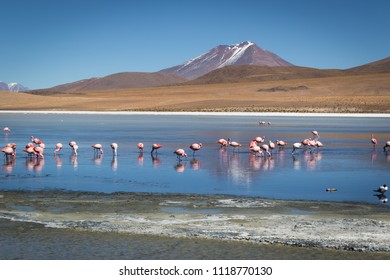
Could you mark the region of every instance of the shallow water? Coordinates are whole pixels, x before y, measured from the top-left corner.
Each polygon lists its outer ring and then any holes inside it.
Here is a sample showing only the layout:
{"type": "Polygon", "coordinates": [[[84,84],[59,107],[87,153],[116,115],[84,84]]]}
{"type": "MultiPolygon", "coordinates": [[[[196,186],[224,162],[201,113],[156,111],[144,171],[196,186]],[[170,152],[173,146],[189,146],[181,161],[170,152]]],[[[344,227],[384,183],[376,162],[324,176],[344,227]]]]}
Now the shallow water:
{"type": "Polygon", "coordinates": [[[0,175],[0,190],[28,190],[57,189],[111,193],[119,191],[136,192],[229,194],[277,199],[344,201],[372,203],[382,203],[372,190],[390,180],[390,154],[385,153],[382,148],[385,142],[390,139],[390,119],[385,117],[346,117],[236,116],[168,115],[40,114],[0,114],[0,127],[11,127],[11,133],[3,133],[0,137],[3,146],[10,142],[17,143],[17,155],[15,159],[3,159],[0,175]],[[286,140],[289,144],[284,150],[274,149],[271,158],[255,156],[248,150],[248,144],[255,136],[266,136],[267,141],[286,140]],[[320,141],[326,145],[318,151],[300,150],[292,154],[292,143],[311,137],[311,130],[317,130],[320,135],[320,141]],[[22,150],[30,140],[30,135],[42,139],[46,146],[44,159],[29,158],[22,150]],[[215,140],[229,137],[241,143],[242,147],[234,151],[231,147],[221,149],[215,140]],[[172,152],[178,148],[184,148],[189,156],[180,162],[172,152]],[[203,148],[193,156],[189,146],[193,142],[203,142],[203,148]],[[96,155],[90,145],[95,143],[102,143],[104,150],[104,155],[96,155]],[[74,139],[79,146],[79,155],[75,157],[67,143],[74,139]],[[150,148],[153,143],[160,143],[164,146],[155,154],[151,155],[150,148]],[[119,144],[118,156],[113,157],[110,146],[113,141],[119,144]],[[65,146],[56,157],[52,154],[58,141],[65,146]],[[140,154],[137,148],[137,142],[143,142],[146,147],[144,154],[140,154]],[[378,140],[378,146],[374,149],[370,141],[372,132],[378,140]],[[259,121],[270,121],[271,125],[259,125],[259,121]],[[337,188],[336,192],[325,192],[328,187],[337,188]]]}

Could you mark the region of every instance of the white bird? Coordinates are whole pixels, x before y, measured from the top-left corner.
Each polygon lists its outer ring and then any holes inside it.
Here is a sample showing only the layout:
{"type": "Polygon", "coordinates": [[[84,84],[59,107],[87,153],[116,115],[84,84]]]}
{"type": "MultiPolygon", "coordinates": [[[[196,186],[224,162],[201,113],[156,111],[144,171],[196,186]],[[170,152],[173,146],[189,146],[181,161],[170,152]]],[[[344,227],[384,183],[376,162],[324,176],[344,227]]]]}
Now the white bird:
{"type": "Polygon", "coordinates": [[[113,151],[113,155],[116,156],[117,154],[118,144],[116,143],[111,143],[111,145],[110,145],[113,151]]]}
{"type": "Polygon", "coordinates": [[[377,192],[384,193],[388,190],[388,186],[385,184],[382,185],[378,187],[379,188],[373,191],[377,192]]]}
{"type": "Polygon", "coordinates": [[[296,142],[298,143],[294,143],[293,146],[292,155],[294,153],[296,149],[300,149],[302,145],[302,143],[296,142]]]}

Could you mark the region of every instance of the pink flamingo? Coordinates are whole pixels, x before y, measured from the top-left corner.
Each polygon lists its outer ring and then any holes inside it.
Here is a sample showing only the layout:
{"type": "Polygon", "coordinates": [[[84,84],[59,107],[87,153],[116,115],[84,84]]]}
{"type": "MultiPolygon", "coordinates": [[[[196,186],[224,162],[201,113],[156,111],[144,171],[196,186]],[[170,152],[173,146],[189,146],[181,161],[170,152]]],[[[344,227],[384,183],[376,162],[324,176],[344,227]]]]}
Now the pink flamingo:
{"type": "Polygon", "coordinates": [[[5,133],[10,133],[11,131],[12,130],[8,127],[4,127],[3,130],[5,133]]]}
{"type": "Polygon", "coordinates": [[[276,146],[274,142],[270,140],[268,146],[269,144],[269,147],[272,151],[276,146]]]}
{"type": "Polygon", "coordinates": [[[118,144],[116,143],[111,143],[110,145],[113,151],[113,155],[116,156],[117,154],[118,144]]]}
{"type": "Polygon", "coordinates": [[[96,153],[100,152],[100,154],[104,154],[103,153],[102,145],[100,144],[94,144],[90,146],[94,149],[95,154],[96,153]]]}
{"type": "Polygon", "coordinates": [[[221,149],[223,147],[226,147],[228,144],[227,140],[226,140],[222,138],[220,139],[215,142],[221,145],[221,149]]]}
{"type": "Polygon", "coordinates": [[[38,154],[36,153],[34,147],[35,149],[34,145],[30,146],[29,147],[29,143],[23,151],[24,152],[26,152],[27,153],[29,157],[33,155],[34,155],[38,154]]]}
{"type": "Polygon", "coordinates": [[[44,157],[44,153],[43,155],[44,151],[44,148],[40,147],[41,146],[38,146],[34,147],[35,154],[37,155],[37,157],[45,158],[44,157]]]}
{"type": "Polygon", "coordinates": [[[15,156],[16,154],[16,144],[14,143],[9,143],[5,146],[7,147],[11,147],[13,149],[14,153],[15,156]]]}
{"type": "Polygon", "coordinates": [[[276,143],[279,148],[284,148],[288,143],[286,141],[280,140],[276,140],[276,143]]]}
{"type": "Polygon", "coordinates": [[[138,143],[137,146],[140,152],[143,152],[144,146],[144,144],[142,143],[138,143]]]}
{"type": "Polygon", "coordinates": [[[270,157],[271,157],[271,153],[269,151],[269,145],[265,144],[261,145],[260,148],[270,157]]]}
{"type": "Polygon", "coordinates": [[[195,156],[195,152],[201,149],[202,145],[202,143],[195,143],[191,144],[189,148],[193,151],[193,157],[195,156]]]}
{"type": "Polygon", "coordinates": [[[77,145],[76,141],[70,141],[69,144],[69,146],[73,148],[74,145],[77,145]]]}
{"type": "Polygon", "coordinates": [[[151,152],[152,154],[155,150],[156,151],[156,155],[158,150],[159,149],[164,146],[161,144],[156,143],[152,145],[152,149],[151,152]]]}
{"type": "Polygon", "coordinates": [[[4,153],[5,157],[9,158],[7,157],[11,156],[15,156],[15,152],[13,148],[8,146],[5,147],[1,149],[2,150],[0,151],[4,153]]]}
{"type": "Polygon", "coordinates": [[[178,149],[173,152],[177,155],[177,157],[180,162],[182,157],[187,157],[187,155],[184,150],[185,149],[178,149]]]}
{"type": "Polygon", "coordinates": [[[251,147],[250,146],[250,150],[254,152],[255,154],[257,153],[261,156],[265,155],[264,154],[260,146],[255,145],[251,147]]]}
{"type": "Polygon", "coordinates": [[[318,140],[320,138],[319,135],[318,131],[314,130],[310,132],[313,134],[315,140],[318,140]]]}
{"type": "Polygon", "coordinates": [[[252,139],[258,143],[263,143],[265,140],[265,136],[260,137],[259,135],[258,137],[254,137],[256,138],[252,139]]]}
{"type": "Polygon", "coordinates": [[[375,148],[377,143],[378,143],[377,139],[373,137],[375,136],[372,134],[371,135],[371,143],[373,144],[373,148],[375,148]]]}
{"type": "Polygon", "coordinates": [[[33,138],[35,137],[31,136],[31,141],[36,144],[38,144],[38,145],[42,143],[42,140],[38,138],[33,138]]]}
{"type": "Polygon", "coordinates": [[[63,146],[62,143],[58,143],[57,142],[56,147],[54,151],[54,156],[56,156],[56,153],[60,151],[61,150],[63,146]]]}
{"type": "Polygon", "coordinates": [[[386,153],[387,149],[388,148],[390,147],[390,141],[387,141],[384,146],[383,149],[386,153]]]}
{"type": "Polygon", "coordinates": [[[257,146],[257,142],[255,140],[251,140],[253,141],[249,142],[249,149],[253,148],[253,147],[257,146]]]}
{"type": "Polygon", "coordinates": [[[233,147],[233,151],[237,148],[241,147],[243,145],[235,141],[231,141],[230,137],[229,139],[228,137],[228,142],[229,146],[233,147]]]}

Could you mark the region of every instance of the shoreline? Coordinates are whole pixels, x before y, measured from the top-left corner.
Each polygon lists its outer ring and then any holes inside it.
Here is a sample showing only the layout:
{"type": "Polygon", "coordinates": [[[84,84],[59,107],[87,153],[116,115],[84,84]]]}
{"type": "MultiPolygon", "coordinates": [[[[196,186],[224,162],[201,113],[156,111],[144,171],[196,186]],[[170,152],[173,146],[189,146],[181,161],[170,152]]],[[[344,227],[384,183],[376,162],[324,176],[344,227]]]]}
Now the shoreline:
{"type": "Polygon", "coordinates": [[[344,251],[382,252],[390,253],[390,225],[389,208],[369,204],[304,201],[275,200],[225,195],[162,194],[152,193],[114,193],[110,194],[98,193],[42,191],[2,191],[0,195],[0,218],[18,222],[31,222],[54,228],[66,228],[78,231],[103,232],[112,232],[186,238],[234,241],[261,244],[276,244],[299,247],[333,249],[344,251]]]}
{"type": "Polygon", "coordinates": [[[204,116],[227,116],[250,117],[261,117],[265,116],[274,117],[345,117],[361,117],[384,118],[390,118],[390,114],[386,113],[325,113],[303,112],[233,112],[213,112],[191,111],[81,111],[77,110],[73,111],[65,110],[64,111],[58,110],[0,110],[0,114],[65,114],[98,115],[166,115],[179,116],[183,115],[204,116]]]}

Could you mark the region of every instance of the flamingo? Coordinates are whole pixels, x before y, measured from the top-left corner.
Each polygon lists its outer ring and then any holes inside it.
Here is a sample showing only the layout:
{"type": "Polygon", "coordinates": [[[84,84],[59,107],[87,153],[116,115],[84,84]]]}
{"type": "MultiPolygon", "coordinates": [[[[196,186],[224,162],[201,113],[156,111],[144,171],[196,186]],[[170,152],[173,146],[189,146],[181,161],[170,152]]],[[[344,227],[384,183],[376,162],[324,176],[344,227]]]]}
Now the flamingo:
{"type": "Polygon", "coordinates": [[[37,146],[33,148],[37,157],[45,158],[44,157],[44,153],[43,155],[44,151],[44,148],[40,147],[41,146],[37,146]]]}
{"type": "Polygon", "coordinates": [[[226,140],[222,138],[216,141],[216,142],[221,145],[221,149],[223,147],[226,147],[228,143],[227,140],[226,140]]]}
{"type": "Polygon", "coordinates": [[[155,150],[157,155],[158,148],[159,150],[162,146],[162,144],[161,144],[156,143],[152,145],[152,149],[151,152],[152,154],[155,150]]]}
{"type": "Polygon", "coordinates": [[[384,146],[383,149],[386,153],[388,147],[390,147],[390,141],[387,141],[384,146]]]}
{"type": "Polygon", "coordinates": [[[34,148],[36,148],[32,145],[33,146],[29,146],[29,143],[23,151],[24,153],[25,151],[28,155],[29,156],[35,155],[38,153],[36,153],[34,148]]]}
{"type": "Polygon", "coordinates": [[[174,151],[174,154],[176,154],[179,161],[181,161],[182,156],[183,157],[187,157],[187,155],[184,150],[185,149],[178,149],[174,151]]]}
{"type": "Polygon", "coordinates": [[[257,146],[257,142],[254,140],[252,140],[249,144],[249,149],[253,148],[253,147],[257,146]]]}
{"type": "Polygon", "coordinates": [[[386,192],[388,190],[388,186],[385,184],[382,185],[378,187],[379,188],[373,191],[377,192],[382,193],[382,194],[386,192]]]}
{"type": "Polygon", "coordinates": [[[143,143],[138,143],[137,146],[141,153],[142,151],[143,153],[144,145],[143,143]]]}
{"type": "Polygon", "coordinates": [[[71,141],[67,144],[69,144],[69,146],[73,148],[74,145],[77,145],[76,141],[71,141]]]}
{"type": "Polygon", "coordinates": [[[16,154],[16,144],[14,143],[9,143],[5,146],[7,147],[11,147],[13,149],[14,153],[15,156],[16,154]]]}
{"type": "Polygon", "coordinates": [[[4,147],[2,150],[1,148],[1,152],[3,152],[5,156],[6,157],[8,158],[10,156],[14,156],[15,154],[15,152],[13,148],[8,146],[4,147]]]}
{"type": "Polygon", "coordinates": [[[301,142],[301,144],[305,146],[305,147],[310,145],[311,138],[305,138],[307,139],[303,139],[301,142]]]}
{"type": "Polygon", "coordinates": [[[269,151],[269,145],[265,144],[261,145],[260,148],[270,157],[271,157],[271,153],[269,151]]]}
{"type": "Polygon", "coordinates": [[[265,155],[264,154],[260,146],[255,145],[255,146],[250,147],[250,150],[254,152],[255,154],[257,153],[261,156],[265,155]]]}
{"type": "Polygon", "coordinates": [[[94,152],[96,153],[100,152],[100,154],[104,154],[103,153],[102,145],[100,144],[94,144],[90,146],[93,148],[94,148],[94,152]]]}
{"type": "Polygon", "coordinates": [[[116,156],[117,154],[118,144],[116,143],[111,143],[111,145],[110,145],[113,151],[113,155],[116,156]]]}
{"type": "Polygon", "coordinates": [[[371,134],[371,143],[373,144],[373,148],[375,148],[377,143],[378,143],[377,139],[375,137],[374,139],[374,134],[371,134]]]}
{"type": "Polygon", "coordinates": [[[315,140],[318,140],[320,137],[318,131],[314,130],[310,132],[313,134],[315,140]]]}
{"type": "Polygon", "coordinates": [[[191,144],[189,148],[193,151],[193,157],[195,156],[195,152],[201,149],[202,145],[202,143],[195,143],[191,144]]]}
{"type": "Polygon", "coordinates": [[[79,148],[77,144],[74,144],[72,147],[74,154],[76,157],[78,154],[78,148],[79,148]]]}
{"type": "Polygon", "coordinates": [[[285,147],[288,143],[286,141],[280,140],[276,140],[277,147],[278,145],[280,149],[281,148],[285,147]]]}
{"type": "Polygon", "coordinates": [[[274,142],[270,140],[268,146],[269,144],[269,147],[272,151],[276,146],[274,142]]]}
{"type": "Polygon", "coordinates": [[[12,130],[8,127],[4,127],[3,130],[5,133],[10,133],[11,131],[12,130]]]}
{"type": "Polygon", "coordinates": [[[317,151],[320,147],[324,147],[324,144],[323,143],[319,141],[315,141],[315,147],[317,147],[317,151]]]}
{"type": "Polygon", "coordinates": [[[252,139],[258,143],[263,143],[265,140],[265,136],[260,137],[259,135],[258,137],[254,137],[256,138],[252,139]]]}
{"type": "Polygon", "coordinates": [[[62,148],[63,147],[62,143],[57,143],[56,146],[54,153],[54,157],[58,151],[59,152],[62,148]]]}
{"type": "Polygon", "coordinates": [[[294,153],[296,149],[300,149],[301,148],[303,144],[298,142],[296,143],[294,143],[293,146],[292,155],[294,153]]]}
{"type": "Polygon", "coordinates": [[[242,146],[241,144],[235,141],[231,141],[230,137],[229,139],[228,137],[228,142],[229,146],[233,147],[233,150],[242,146]]]}
{"type": "Polygon", "coordinates": [[[33,138],[35,137],[31,136],[31,141],[36,144],[41,144],[42,142],[42,140],[38,138],[33,138]]]}

